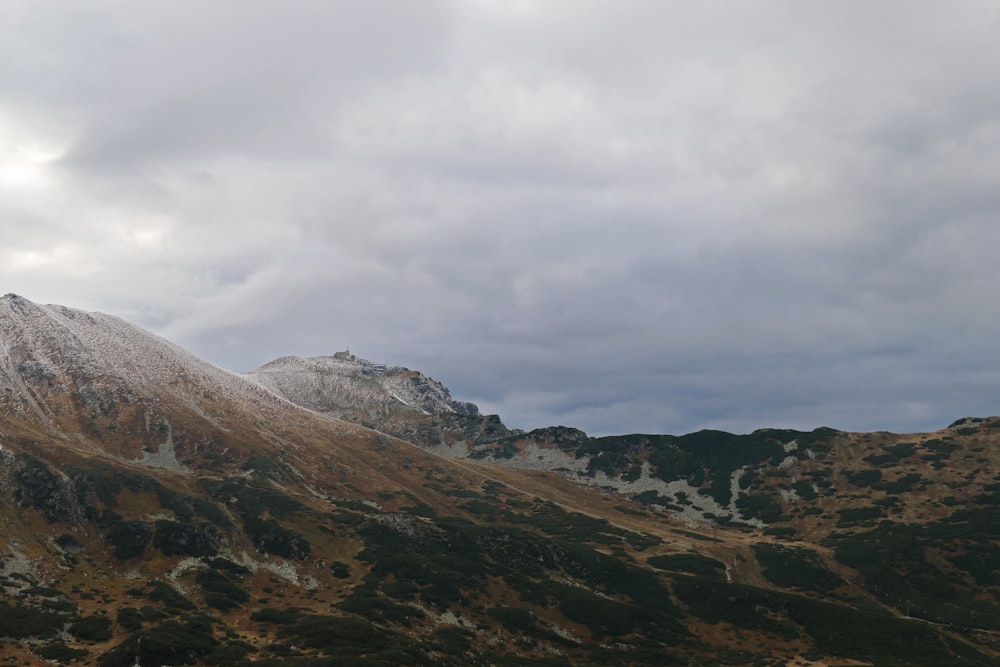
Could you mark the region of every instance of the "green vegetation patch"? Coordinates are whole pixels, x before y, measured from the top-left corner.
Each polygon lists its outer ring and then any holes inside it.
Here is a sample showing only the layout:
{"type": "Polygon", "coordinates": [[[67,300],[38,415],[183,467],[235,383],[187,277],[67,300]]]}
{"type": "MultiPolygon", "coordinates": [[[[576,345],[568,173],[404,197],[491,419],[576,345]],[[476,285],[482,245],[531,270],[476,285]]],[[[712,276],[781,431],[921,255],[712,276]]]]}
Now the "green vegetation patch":
{"type": "Polygon", "coordinates": [[[281,625],[288,625],[297,622],[301,615],[300,610],[296,608],[280,610],[273,608],[263,608],[254,611],[250,616],[251,620],[257,622],[281,625]]]}
{"type": "Polygon", "coordinates": [[[833,655],[881,665],[909,665],[929,667],[987,666],[993,663],[992,659],[980,653],[966,644],[944,636],[933,627],[921,622],[870,611],[856,609],[816,600],[791,598],[787,607],[788,617],[803,627],[821,651],[833,655]]]}
{"type": "Polygon", "coordinates": [[[141,521],[115,521],[107,532],[105,537],[114,548],[114,556],[122,561],[136,558],[142,554],[150,541],[153,531],[149,525],[141,521]]]}
{"type": "Polygon", "coordinates": [[[852,508],[843,509],[839,511],[839,519],[837,525],[838,528],[872,524],[875,520],[885,516],[885,509],[875,506],[868,507],[852,508]]]}
{"type": "Polygon", "coordinates": [[[256,472],[267,476],[271,476],[281,471],[282,465],[272,458],[260,455],[251,455],[242,466],[243,470],[256,472]]]}
{"type": "Polygon", "coordinates": [[[290,559],[304,559],[311,553],[311,544],[300,534],[285,527],[282,522],[299,513],[306,511],[302,503],[286,494],[243,478],[228,478],[223,480],[200,479],[199,483],[214,497],[233,498],[242,519],[244,532],[259,551],[290,559]]]}
{"type": "Polygon", "coordinates": [[[196,605],[167,583],[160,581],[150,581],[147,586],[147,590],[143,593],[148,600],[155,602],[160,602],[167,611],[173,613],[178,613],[196,609],[196,605]]]}
{"type": "Polygon", "coordinates": [[[105,616],[97,615],[82,618],[72,623],[69,628],[70,634],[82,641],[102,642],[110,639],[112,635],[112,623],[111,619],[105,616]]]}
{"type": "Polygon", "coordinates": [[[506,440],[501,442],[485,445],[476,449],[469,453],[470,458],[479,460],[488,458],[503,459],[513,459],[520,451],[515,440],[506,440]]]}
{"type": "Polygon", "coordinates": [[[915,484],[925,481],[920,475],[911,473],[903,476],[896,480],[892,481],[881,482],[873,485],[874,489],[883,491],[889,494],[898,494],[912,491],[915,484]]]}
{"type": "Polygon", "coordinates": [[[826,567],[817,553],[809,549],[764,543],[752,545],[755,555],[767,580],[778,586],[813,592],[822,595],[828,595],[843,583],[841,579],[826,567]]]}
{"type": "Polygon", "coordinates": [[[69,468],[77,502],[84,510],[88,518],[97,519],[97,509],[93,501],[97,500],[107,509],[118,508],[118,495],[126,489],[135,493],[149,493],[154,495],[161,508],[173,513],[180,521],[190,523],[202,517],[218,527],[230,527],[231,523],[224,511],[211,501],[166,487],[154,478],[132,470],[97,461],[89,461],[69,468]]]}
{"type": "Polygon", "coordinates": [[[939,623],[1000,631],[1000,608],[995,570],[1000,558],[1000,551],[996,544],[1000,535],[1000,519],[994,511],[963,510],[937,522],[920,525],[899,524],[886,521],[873,530],[839,538],[835,546],[836,559],[863,574],[865,587],[889,604],[916,617],[939,623]],[[927,557],[936,552],[955,569],[938,567],[939,560],[927,557]]]}
{"type": "Polygon", "coordinates": [[[301,534],[286,528],[276,519],[262,519],[257,516],[244,515],[243,519],[244,531],[257,549],[263,552],[289,559],[302,559],[308,557],[311,552],[311,545],[301,534]]]}
{"type": "MultiPolygon", "coordinates": [[[[372,564],[363,586],[358,587],[339,608],[375,619],[382,615],[395,615],[400,611],[390,598],[408,601],[415,599],[443,610],[452,607],[472,607],[475,599],[485,594],[498,577],[527,603],[541,606],[560,604],[560,609],[578,619],[585,613],[579,594],[563,601],[569,587],[553,583],[554,579],[571,580],[601,594],[588,591],[584,596],[588,603],[613,597],[617,599],[608,608],[616,616],[656,618],[666,634],[677,636],[684,634],[678,619],[679,613],[668,591],[653,572],[615,557],[603,554],[586,545],[559,539],[546,539],[519,528],[478,525],[462,519],[441,519],[432,524],[418,523],[395,526],[373,521],[361,529],[367,546],[357,557],[372,564]]],[[[609,632],[612,626],[617,632],[625,621],[608,621],[612,624],[604,629],[588,618],[598,633],[609,632]]],[[[639,627],[632,624],[629,633],[639,627]]]]}
{"type": "Polygon", "coordinates": [[[493,520],[498,512],[498,508],[495,502],[479,500],[471,500],[460,505],[458,507],[470,513],[482,516],[488,520],[493,520]]]}
{"type": "Polygon", "coordinates": [[[144,625],[143,616],[139,609],[127,606],[125,607],[119,607],[116,613],[116,622],[125,630],[133,631],[141,629],[144,625]]]}
{"type": "Polygon", "coordinates": [[[689,530],[672,528],[671,532],[682,535],[702,541],[709,542],[721,542],[721,540],[717,538],[690,531],[689,530]]]}
{"type": "Polygon", "coordinates": [[[249,594],[223,573],[210,569],[205,569],[198,572],[196,576],[196,581],[203,589],[205,596],[205,603],[209,606],[222,611],[226,611],[236,608],[249,601],[249,594]]]}
{"type": "Polygon", "coordinates": [[[48,523],[58,522],[73,523],[78,519],[77,500],[71,484],[55,472],[42,460],[27,454],[22,454],[17,457],[13,475],[14,495],[15,501],[22,506],[35,508],[48,523]]]}
{"type": "Polygon", "coordinates": [[[728,584],[696,577],[675,579],[674,591],[695,615],[711,623],[727,622],[737,628],[764,631],[791,641],[804,634],[811,638],[820,655],[828,655],[882,665],[909,665],[917,667],[987,666],[993,664],[992,658],[983,655],[964,643],[943,635],[932,625],[875,611],[850,607],[801,596],[758,589],[738,584],[728,584]]]}
{"type": "Polygon", "coordinates": [[[213,665],[230,666],[239,664],[242,665],[248,664],[242,660],[250,653],[254,653],[258,650],[249,643],[236,640],[217,647],[211,651],[202,658],[202,662],[207,665],[213,665]]]}
{"type": "Polygon", "coordinates": [[[801,499],[808,501],[818,498],[818,494],[812,482],[803,480],[793,483],[792,488],[801,499]]]}
{"type": "Polygon", "coordinates": [[[736,500],[736,505],[743,517],[750,519],[756,518],[767,524],[778,522],[785,519],[782,507],[778,500],[779,495],[768,493],[743,494],[736,500]]]}
{"type": "Polygon", "coordinates": [[[660,495],[656,490],[648,490],[632,496],[634,500],[644,505],[658,505],[669,510],[676,511],[683,511],[683,507],[675,503],[672,498],[660,495]]]}
{"type": "Polygon", "coordinates": [[[993,506],[1000,506],[1000,484],[994,483],[985,486],[984,489],[985,493],[978,496],[974,499],[976,503],[993,506]]]}
{"type": "MultiPolygon", "coordinates": [[[[373,582],[366,582],[366,584],[355,588],[349,596],[342,602],[338,606],[342,611],[352,613],[377,622],[394,622],[409,627],[414,620],[423,619],[426,615],[422,610],[411,605],[396,603],[379,594],[378,586],[373,582]]],[[[391,584],[383,584],[382,591],[386,596],[402,599],[412,599],[416,592],[416,586],[405,581],[411,593],[405,595],[398,585],[394,590],[391,584]]],[[[402,582],[391,582],[397,584],[402,582]]]]}
{"type": "MultiPolygon", "coordinates": [[[[776,526],[764,529],[763,534],[769,536],[776,537],[780,539],[795,537],[799,532],[794,528],[789,526],[776,526]]],[[[817,508],[807,508],[807,514],[808,510],[817,508]]],[[[820,509],[817,513],[823,513],[820,509]]]]}
{"type": "Polygon", "coordinates": [[[781,608],[784,598],[776,593],[738,584],[723,583],[716,580],[702,577],[679,577],[673,581],[673,589],[679,600],[684,603],[692,614],[710,623],[726,622],[737,628],[769,632],[790,640],[798,635],[797,629],[786,621],[776,619],[773,612],[781,608]]]}
{"type": "Polygon", "coordinates": [[[564,646],[575,647],[578,643],[566,639],[544,627],[539,618],[529,611],[523,608],[502,606],[487,609],[486,614],[498,621],[507,631],[516,636],[533,638],[564,646]]]}
{"type": "Polygon", "coordinates": [[[951,441],[939,439],[933,439],[922,442],[923,448],[947,455],[952,453],[961,449],[961,446],[951,441]]]}
{"type": "Polygon", "coordinates": [[[723,579],[725,575],[725,565],[713,558],[694,553],[684,553],[667,555],[654,556],[647,559],[648,564],[658,569],[676,572],[680,572],[705,576],[712,578],[723,579]]]}
{"type": "Polygon", "coordinates": [[[98,664],[102,667],[133,667],[137,659],[143,667],[162,667],[168,665],[187,665],[192,664],[210,653],[218,647],[220,642],[214,638],[211,619],[203,616],[194,616],[181,620],[167,620],[151,628],[134,633],[113,649],[101,657],[98,664]]]}
{"type": "Polygon", "coordinates": [[[883,473],[880,469],[867,469],[855,472],[848,472],[847,477],[849,482],[857,486],[865,487],[869,487],[881,481],[883,473]]]}
{"type": "Polygon", "coordinates": [[[304,509],[302,503],[288,495],[257,482],[243,478],[228,478],[221,480],[202,478],[198,483],[214,498],[235,498],[235,503],[240,513],[258,516],[266,511],[271,516],[279,519],[287,518],[304,509]]]}
{"type": "Polygon", "coordinates": [[[326,656],[324,664],[360,664],[376,666],[385,665],[433,665],[433,659],[414,641],[402,635],[357,618],[316,615],[303,615],[296,624],[279,627],[278,636],[300,647],[316,650],[326,656]]]}
{"type": "Polygon", "coordinates": [[[915,443],[897,443],[883,449],[884,454],[873,454],[862,459],[874,465],[884,465],[897,463],[914,454],[916,450],[915,443]]]}
{"type": "Polygon", "coordinates": [[[614,638],[621,639],[638,633],[645,638],[671,645],[677,645],[687,633],[679,621],[663,613],[658,613],[634,604],[622,602],[597,595],[587,589],[559,584],[549,584],[545,589],[558,600],[558,608],[565,616],[575,622],[587,626],[596,639],[614,638]]]}
{"type": "Polygon", "coordinates": [[[68,617],[63,613],[20,604],[11,604],[5,601],[0,601],[0,637],[8,637],[14,639],[39,638],[50,638],[58,634],[68,622],[68,617]]]}
{"type": "Polygon", "coordinates": [[[61,642],[56,642],[34,649],[35,654],[45,660],[58,664],[67,664],[82,660],[89,655],[89,651],[85,649],[72,648],[61,642]]]}
{"type": "Polygon", "coordinates": [[[575,542],[595,542],[601,544],[619,544],[624,540],[639,551],[663,542],[659,537],[635,532],[615,526],[605,519],[593,517],[577,512],[568,512],[552,502],[539,502],[534,505],[531,512],[526,513],[504,512],[503,519],[508,523],[532,526],[540,529],[548,535],[575,542]]]}
{"type": "Polygon", "coordinates": [[[218,550],[219,537],[209,524],[198,526],[165,520],[158,520],[155,524],[152,544],[166,556],[180,555],[196,557],[213,556],[218,550]]]}
{"type": "Polygon", "coordinates": [[[437,629],[431,636],[431,646],[436,650],[446,655],[453,656],[459,656],[471,650],[472,646],[472,641],[475,636],[471,631],[458,627],[445,626],[437,629]]]}

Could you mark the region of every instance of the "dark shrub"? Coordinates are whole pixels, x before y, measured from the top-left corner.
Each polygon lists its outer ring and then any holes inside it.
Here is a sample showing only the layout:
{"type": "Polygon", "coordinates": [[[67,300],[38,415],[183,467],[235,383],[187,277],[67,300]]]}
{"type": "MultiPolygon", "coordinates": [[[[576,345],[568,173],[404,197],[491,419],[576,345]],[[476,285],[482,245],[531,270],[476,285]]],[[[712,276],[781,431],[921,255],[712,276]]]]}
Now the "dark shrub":
{"type": "Polygon", "coordinates": [[[123,560],[135,558],[142,554],[151,537],[152,530],[146,523],[139,521],[118,521],[112,525],[107,535],[108,541],[113,545],[116,558],[123,560]]]}
{"type": "Polygon", "coordinates": [[[14,606],[6,602],[0,601],[0,637],[6,637],[17,639],[32,637],[43,638],[49,638],[59,633],[67,622],[67,617],[61,613],[25,606],[14,606]]]}
{"type": "Polygon", "coordinates": [[[647,561],[653,567],[664,570],[697,574],[717,578],[723,578],[725,570],[724,564],[712,558],[693,553],[676,554],[650,557],[647,561]]]}
{"type": "Polygon", "coordinates": [[[152,544],[167,556],[180,555],[197,557],[214,555],[217,551],[218,545],[218,540],[214,533],[200,527],[164,520],[158,520],[155,525],[155,530],[152,544]]]}
{"type": "Polygon", "coordinates": [[[108,641],[112,635],[112,623],[110,619],[105,616],[89,616],[81,619],[71,624],[69,630],[70,633],[80,640],[98,642],[108,641]]]}

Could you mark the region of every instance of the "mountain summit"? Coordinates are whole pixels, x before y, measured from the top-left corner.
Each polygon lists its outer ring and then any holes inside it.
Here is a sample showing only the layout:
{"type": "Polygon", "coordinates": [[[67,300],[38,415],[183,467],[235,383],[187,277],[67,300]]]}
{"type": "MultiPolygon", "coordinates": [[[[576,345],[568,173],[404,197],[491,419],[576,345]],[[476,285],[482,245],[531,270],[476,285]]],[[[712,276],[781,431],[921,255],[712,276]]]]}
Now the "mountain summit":
{"type": "Polygon", "coordinates": [[[439,446],[466,442],[471,446],[519,433],[504,426],[496,415],[482,416],[475,404],[453,400],[447,387],[417,371],[368,361],[344,351],[328,356],[305,359],[293,356],[283,357],[262,366],[246,376],[291,402],[312,410],[371,427],[432,449],[439,446]]]}
{"type": "Polygon", "coordinates": [[[282,358],[245,377],[231,373],[120,319],[7,296],[0,298],[0,661],[25,665],[79,662],[107,667],[194,665],[305,667],[330,664],[389,665],[894,665],[987,667],[1000,660],[1000,521],[1000,418],[966,418],[936,433],[899,435],[767,429],[743,436],[708,430],[681,436],[636,434],[593,439],[567,426],[517,433],[452,397],[445,387],[416,371],[385,367],[342,353],[316,359],[282,358]]]}
{"type": "MultiPolygon", "coordinates": [[[[252,381],[218,367],[165,340],[116,317],[51,305],[42,306],[12,294],[0,299],[0,409],[6,416],[37,425],[94,453],[167,466],[178,470],[221,457],[234,461],[265,452],[274,453],[289,446],[284,432],[317,422],[317,415],[293,406],[252,381]]],[[[323,428],[333,432],[358,431],[356,427],[323,418],[323,428]]]]}
{"type": "Polygon", "coordinates": [[[206,388],[230,402],[242,403],[247,411],[265,410],[276,402],[272,395],[237,375],[223,370],[152,334],[113,316],[76,310],[60,306],[41,306],[16,295],[9,294],[0,300],[0,403],[8,413],[36,417],[49,425],[59,425],[63,419],[77,422],[82,414],[100,421],[100,415],[116,419],[126,419],[138,412],[145,421],[167,401],[172,409],[182,409],[204,419],[204,411],[194,406],[206,400],[206,388]]]}

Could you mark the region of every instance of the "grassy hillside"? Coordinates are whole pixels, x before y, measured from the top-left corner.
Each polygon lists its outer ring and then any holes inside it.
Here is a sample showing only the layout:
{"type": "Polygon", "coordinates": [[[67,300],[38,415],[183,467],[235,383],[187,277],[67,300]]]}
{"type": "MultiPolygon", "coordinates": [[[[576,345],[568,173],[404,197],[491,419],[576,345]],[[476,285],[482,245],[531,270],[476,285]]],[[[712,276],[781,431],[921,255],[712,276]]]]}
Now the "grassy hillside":
{"type": "Polygon", "coordinates": [[[142,665],[499,664],[771,665],[800,657],[831,664],[990,665],[997,661],[1000,624],[996,506],[1000,488],[992,477],[993,421],[969,431],[914,437],[826,432],[789,454],[790,432],[738,436],[710,434],[656,440],[633,459],[683,459],[674,470],[707,495],[755,509],[764,526],[678,522],[667,506],[575,485],[551,473],[505,469],[444,460],[382,436],[354,444],[382,470],[380,482],[332,461],[309,472],[260,454],[186,475],[89,455],[60,441],[4,439],[2,518],[6,541],[0,560],[2,655],[29,664],[46,659],[107,665],[142,665]],[[721,480],[744,468],[736,498],[723,498],[721,480]]]}

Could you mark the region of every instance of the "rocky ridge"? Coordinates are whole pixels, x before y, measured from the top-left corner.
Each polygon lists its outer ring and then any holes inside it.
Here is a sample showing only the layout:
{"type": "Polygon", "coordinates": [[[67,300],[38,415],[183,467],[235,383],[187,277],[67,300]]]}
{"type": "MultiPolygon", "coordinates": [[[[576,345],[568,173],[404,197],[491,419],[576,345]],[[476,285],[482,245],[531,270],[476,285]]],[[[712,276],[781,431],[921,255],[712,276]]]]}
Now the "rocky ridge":
{"type": "Polygon", "coordinates": [[[344,351],[333,355],[306,359],[292,356],[278,358],[245,376],[293,403],[311,410],[363,425],[407,440],[428,448],[439,446],[466,445],[470,447],[520,433],[504,426],[497,415],[482,415],[474,403],[453,400],[447,387],[422,373],[398,366],[389,367],[363,359],[344,351]]]}

